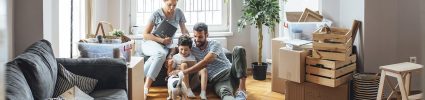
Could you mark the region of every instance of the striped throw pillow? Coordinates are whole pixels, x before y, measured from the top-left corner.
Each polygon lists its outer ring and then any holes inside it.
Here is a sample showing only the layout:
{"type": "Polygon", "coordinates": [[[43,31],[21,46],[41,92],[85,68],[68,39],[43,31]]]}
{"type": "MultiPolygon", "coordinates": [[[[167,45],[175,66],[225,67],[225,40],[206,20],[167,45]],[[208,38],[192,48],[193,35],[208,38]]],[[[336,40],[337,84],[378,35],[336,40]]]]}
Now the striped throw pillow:
{"type": "Polygon", "coordinates": [[[75,86],[76,86],[79,88],[84,92],[88,94],[91,93],[94,89],[98,81],[98,80],[83,76],[77,75],[65,69],[65,67],[61,64],[59,64],[58,69],[58,76],[54,92],[53,97],[57,97],[61,94],[62,94],[69,89],[75,86]]]}

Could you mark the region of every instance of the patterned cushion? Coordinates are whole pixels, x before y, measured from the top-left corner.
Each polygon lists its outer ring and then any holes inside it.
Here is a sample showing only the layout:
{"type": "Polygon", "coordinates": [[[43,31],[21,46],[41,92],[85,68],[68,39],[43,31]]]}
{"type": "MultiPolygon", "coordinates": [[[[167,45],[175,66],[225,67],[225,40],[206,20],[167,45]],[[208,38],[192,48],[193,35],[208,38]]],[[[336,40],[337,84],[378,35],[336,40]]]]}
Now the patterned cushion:
{"type": "Polygon", "coordinates": [[[54,92],[53,97],[56,97],[63,93],[69,89],[75,86],[79,87],[83,92],[87,93],[87,94],[92,92],[94,89],[98,81],[98,80],[87,77],[74,74],[65,69],[61,64],[58,64],[59,71],[58,72],[58,77],[55,88],[54,92]]]}

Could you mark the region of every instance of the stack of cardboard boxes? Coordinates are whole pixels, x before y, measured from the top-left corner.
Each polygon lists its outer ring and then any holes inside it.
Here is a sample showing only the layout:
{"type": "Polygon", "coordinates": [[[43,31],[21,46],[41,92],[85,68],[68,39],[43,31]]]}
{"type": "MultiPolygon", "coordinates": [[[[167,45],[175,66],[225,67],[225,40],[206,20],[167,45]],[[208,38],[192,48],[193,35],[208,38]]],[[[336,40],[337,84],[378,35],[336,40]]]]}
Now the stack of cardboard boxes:
{"type": "Polygon", "coordinates": [[[312,50],[307,48],[300,50],[294,50],[284,47],[284,41],[280,39],[272,39],[272,63],[273,67],[272,78],[272,90],[277,92],[284,90],[286,100],[348,100],[349,87],[347,82],[351,79],[352,75],[356,68],[356,55],[352,53],[352,46],[351,31],[347,29],[331,28],[332,31],[324,33],[319,31],[313,32],[313,46],[312,50]]]}
{"type": "Polygon", "coordinates": [[[280,60],[279,59],[279,49],[284,46],[284,43],[282,38],[275,38],[273,39],[272,40],[272,79],[271,77],[272,83],[271,90],[274,92],[281,93],[285,93],[286,81],[281,77],[279,77],[279,69],[282,68],[278,65],[280,60]]]}

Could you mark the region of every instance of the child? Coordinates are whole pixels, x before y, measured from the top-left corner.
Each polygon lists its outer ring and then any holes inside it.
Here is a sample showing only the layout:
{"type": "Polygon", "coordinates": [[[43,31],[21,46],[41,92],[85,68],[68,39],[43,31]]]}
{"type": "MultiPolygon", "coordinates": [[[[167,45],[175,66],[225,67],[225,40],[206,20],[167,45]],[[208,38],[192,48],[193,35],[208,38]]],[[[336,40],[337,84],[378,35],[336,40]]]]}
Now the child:
{"type": "MultiPolygon", "coordinates": [[[[196,61],[195,56],[191,54],[191,49],[193,41],[192,40],[189,36],[180,36],[178,40],[178,49],[179,53],[174,55],[171,62],[169,63],[167,73],[173,72],[171,71],[176,69],[183,70],[188,68],[192,66],[196,61]],[[176,67],[179,66],[178,68],[176,67]]],[[[207,99],[206,95],[207,81],[207,70],[204,68],[198,73],[201,77],[201,91],[200,95],[201,99],[205,100],[207,99]]],[[[188,97],[195,97],[189,85],[189,79],[188,75],[185,75],[183,80],[184,84],[188,87],[187,92],[188,97]]]]}

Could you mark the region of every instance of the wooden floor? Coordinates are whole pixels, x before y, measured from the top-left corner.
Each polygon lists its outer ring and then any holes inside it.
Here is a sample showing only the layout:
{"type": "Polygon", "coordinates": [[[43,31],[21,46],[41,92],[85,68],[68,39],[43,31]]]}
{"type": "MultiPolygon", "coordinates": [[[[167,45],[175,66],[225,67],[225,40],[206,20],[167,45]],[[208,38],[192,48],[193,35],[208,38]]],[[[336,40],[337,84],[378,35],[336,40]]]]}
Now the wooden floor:
{"type": "MultiPolygon", "coordinates": [[[[273,92],[271,90],[271,79],[269,75],[268,75],[266,80],[262,81],[254,80],[251,75],[248,77],[246,85],[247,87],[248,100],[284,100],[284,95],[279,93],[273,92]]],[[[165,100],[167,97],[168,96],[167,89],[166,87],[152,87],[148,95],[148,99],[146,100],[165,100]]],[[[212,89],[208,89],[207,94],[208,99],[211,100],[218,100],[220,99],[215,93],[212,89]]],[[[201,99],[199,97],[199,91],[194,91],[194,92],[197,97],[197,98],[193,100],[201,99]]]]}

